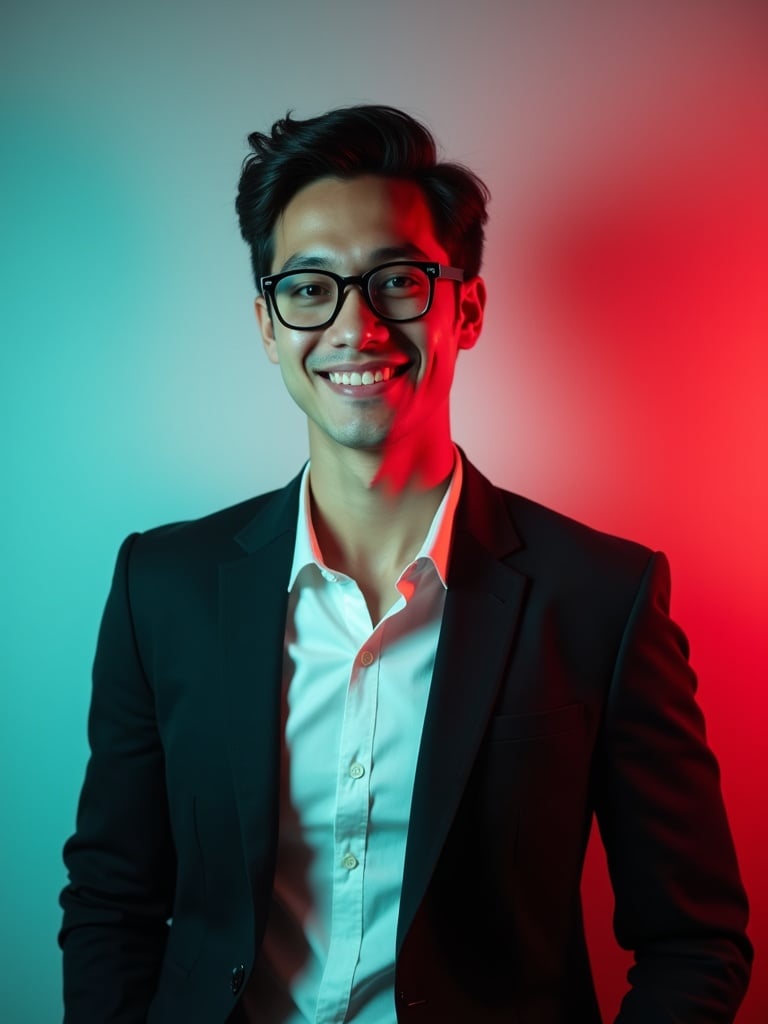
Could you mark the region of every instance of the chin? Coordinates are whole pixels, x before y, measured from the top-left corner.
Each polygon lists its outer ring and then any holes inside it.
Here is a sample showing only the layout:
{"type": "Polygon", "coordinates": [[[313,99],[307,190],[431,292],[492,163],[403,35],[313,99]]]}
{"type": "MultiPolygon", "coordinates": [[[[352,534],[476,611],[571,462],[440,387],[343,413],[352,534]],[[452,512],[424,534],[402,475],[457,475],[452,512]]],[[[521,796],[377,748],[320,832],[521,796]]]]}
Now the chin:
{"type": "Polygon", "coordinates": [[[388,431],[375,432],[371,431],[352,431],[348,432],[340,432],[333,437],[336,442],[346,448],[363,451],[378,451],[384,449],[391,438],[388,431]]]}
{"type": "Polygon", "coordinates": [[[359,422],[359,421],[335,425],[327,431],[331,439],[341,446],[352,449],[376,451],[386,447],[393,439],[392,423],[359,422]]]}

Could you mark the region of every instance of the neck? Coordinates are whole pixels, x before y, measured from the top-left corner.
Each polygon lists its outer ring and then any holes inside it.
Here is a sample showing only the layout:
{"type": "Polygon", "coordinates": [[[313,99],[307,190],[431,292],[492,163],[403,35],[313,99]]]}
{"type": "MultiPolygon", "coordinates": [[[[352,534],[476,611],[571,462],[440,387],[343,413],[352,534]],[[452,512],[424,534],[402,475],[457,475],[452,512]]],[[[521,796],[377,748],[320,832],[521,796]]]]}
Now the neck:
{"type": "Polygon", "coordinates": [[[386,451],[362,451],[310,442],[311,461],[310,480],[313,524],[325,562],[358,580],[394,579],[418,552],[447,487],[454,461],[454,448],[447,433],[443,443],[423,445],[411,443],[388,447],[386,451]]]}

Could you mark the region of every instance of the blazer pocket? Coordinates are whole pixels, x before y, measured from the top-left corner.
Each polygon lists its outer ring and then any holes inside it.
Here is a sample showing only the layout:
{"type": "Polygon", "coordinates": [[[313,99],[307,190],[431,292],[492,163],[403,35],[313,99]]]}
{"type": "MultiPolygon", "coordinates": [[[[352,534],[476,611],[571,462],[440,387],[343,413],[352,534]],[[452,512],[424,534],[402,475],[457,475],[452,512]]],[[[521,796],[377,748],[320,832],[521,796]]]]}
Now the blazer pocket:
{"type": "Polygon", "coordinates": [[[517,742],[555,736],[583,728],[585,720],[585,706],[581,704],[572,704],[548,711],[521,715],[497,715],[493,717],[486,735],[489,742],[517,742]]]}

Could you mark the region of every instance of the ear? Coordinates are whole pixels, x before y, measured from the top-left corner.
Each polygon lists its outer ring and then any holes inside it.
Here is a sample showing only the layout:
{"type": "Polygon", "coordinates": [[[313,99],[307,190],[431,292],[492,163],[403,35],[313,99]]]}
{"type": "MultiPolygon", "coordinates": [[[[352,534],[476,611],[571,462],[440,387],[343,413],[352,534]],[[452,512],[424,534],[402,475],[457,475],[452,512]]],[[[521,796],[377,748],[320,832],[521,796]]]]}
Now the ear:
{"type": "Polygon", "coordinates": [[[266,300],[263,296],[257,296],[254,302],[254,307],[257,321],[261,332],[263,344],[268,358],[273,364],[279,364],[279,358],[277,346],[274,334],[274,324],[266,300]]]}
{"type": "Polygon", "coordinates": [[[476,343],[482,329],[486,299],[486,289],[484,280],[478,276],[460,285],[459,306],[458,310],[459,348],[464,349],[471,349],[476,343]]]}

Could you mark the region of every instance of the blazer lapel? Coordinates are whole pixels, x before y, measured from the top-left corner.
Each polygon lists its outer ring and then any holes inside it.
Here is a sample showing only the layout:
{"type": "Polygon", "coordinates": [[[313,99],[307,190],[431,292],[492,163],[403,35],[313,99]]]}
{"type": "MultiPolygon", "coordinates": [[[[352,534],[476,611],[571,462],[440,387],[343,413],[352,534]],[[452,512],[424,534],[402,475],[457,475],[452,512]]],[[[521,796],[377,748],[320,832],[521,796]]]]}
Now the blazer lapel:
{"type": "Polygon", "coordinates": [[[263,864],[273,857],[277,831],[280,753],[280,707],[287,587],[295,541],[295,530],[300,476],[274,496],[235,539],[245,551],[244,557],[219,565],[219,622],[222,659],[222,686],[227,708],[229,752],[247,859],[251,865],[263,864]]]}
{"type": "Polygon", "coordinates": [[[414,783],[398,928],[397,950],[401,947],[445,841],[489,719],[504,670],[510,656],[528,579],[501,560],[521,545],[500,495],[465,459],[465,479],[455,523],[445,608],[414,783]]]}

